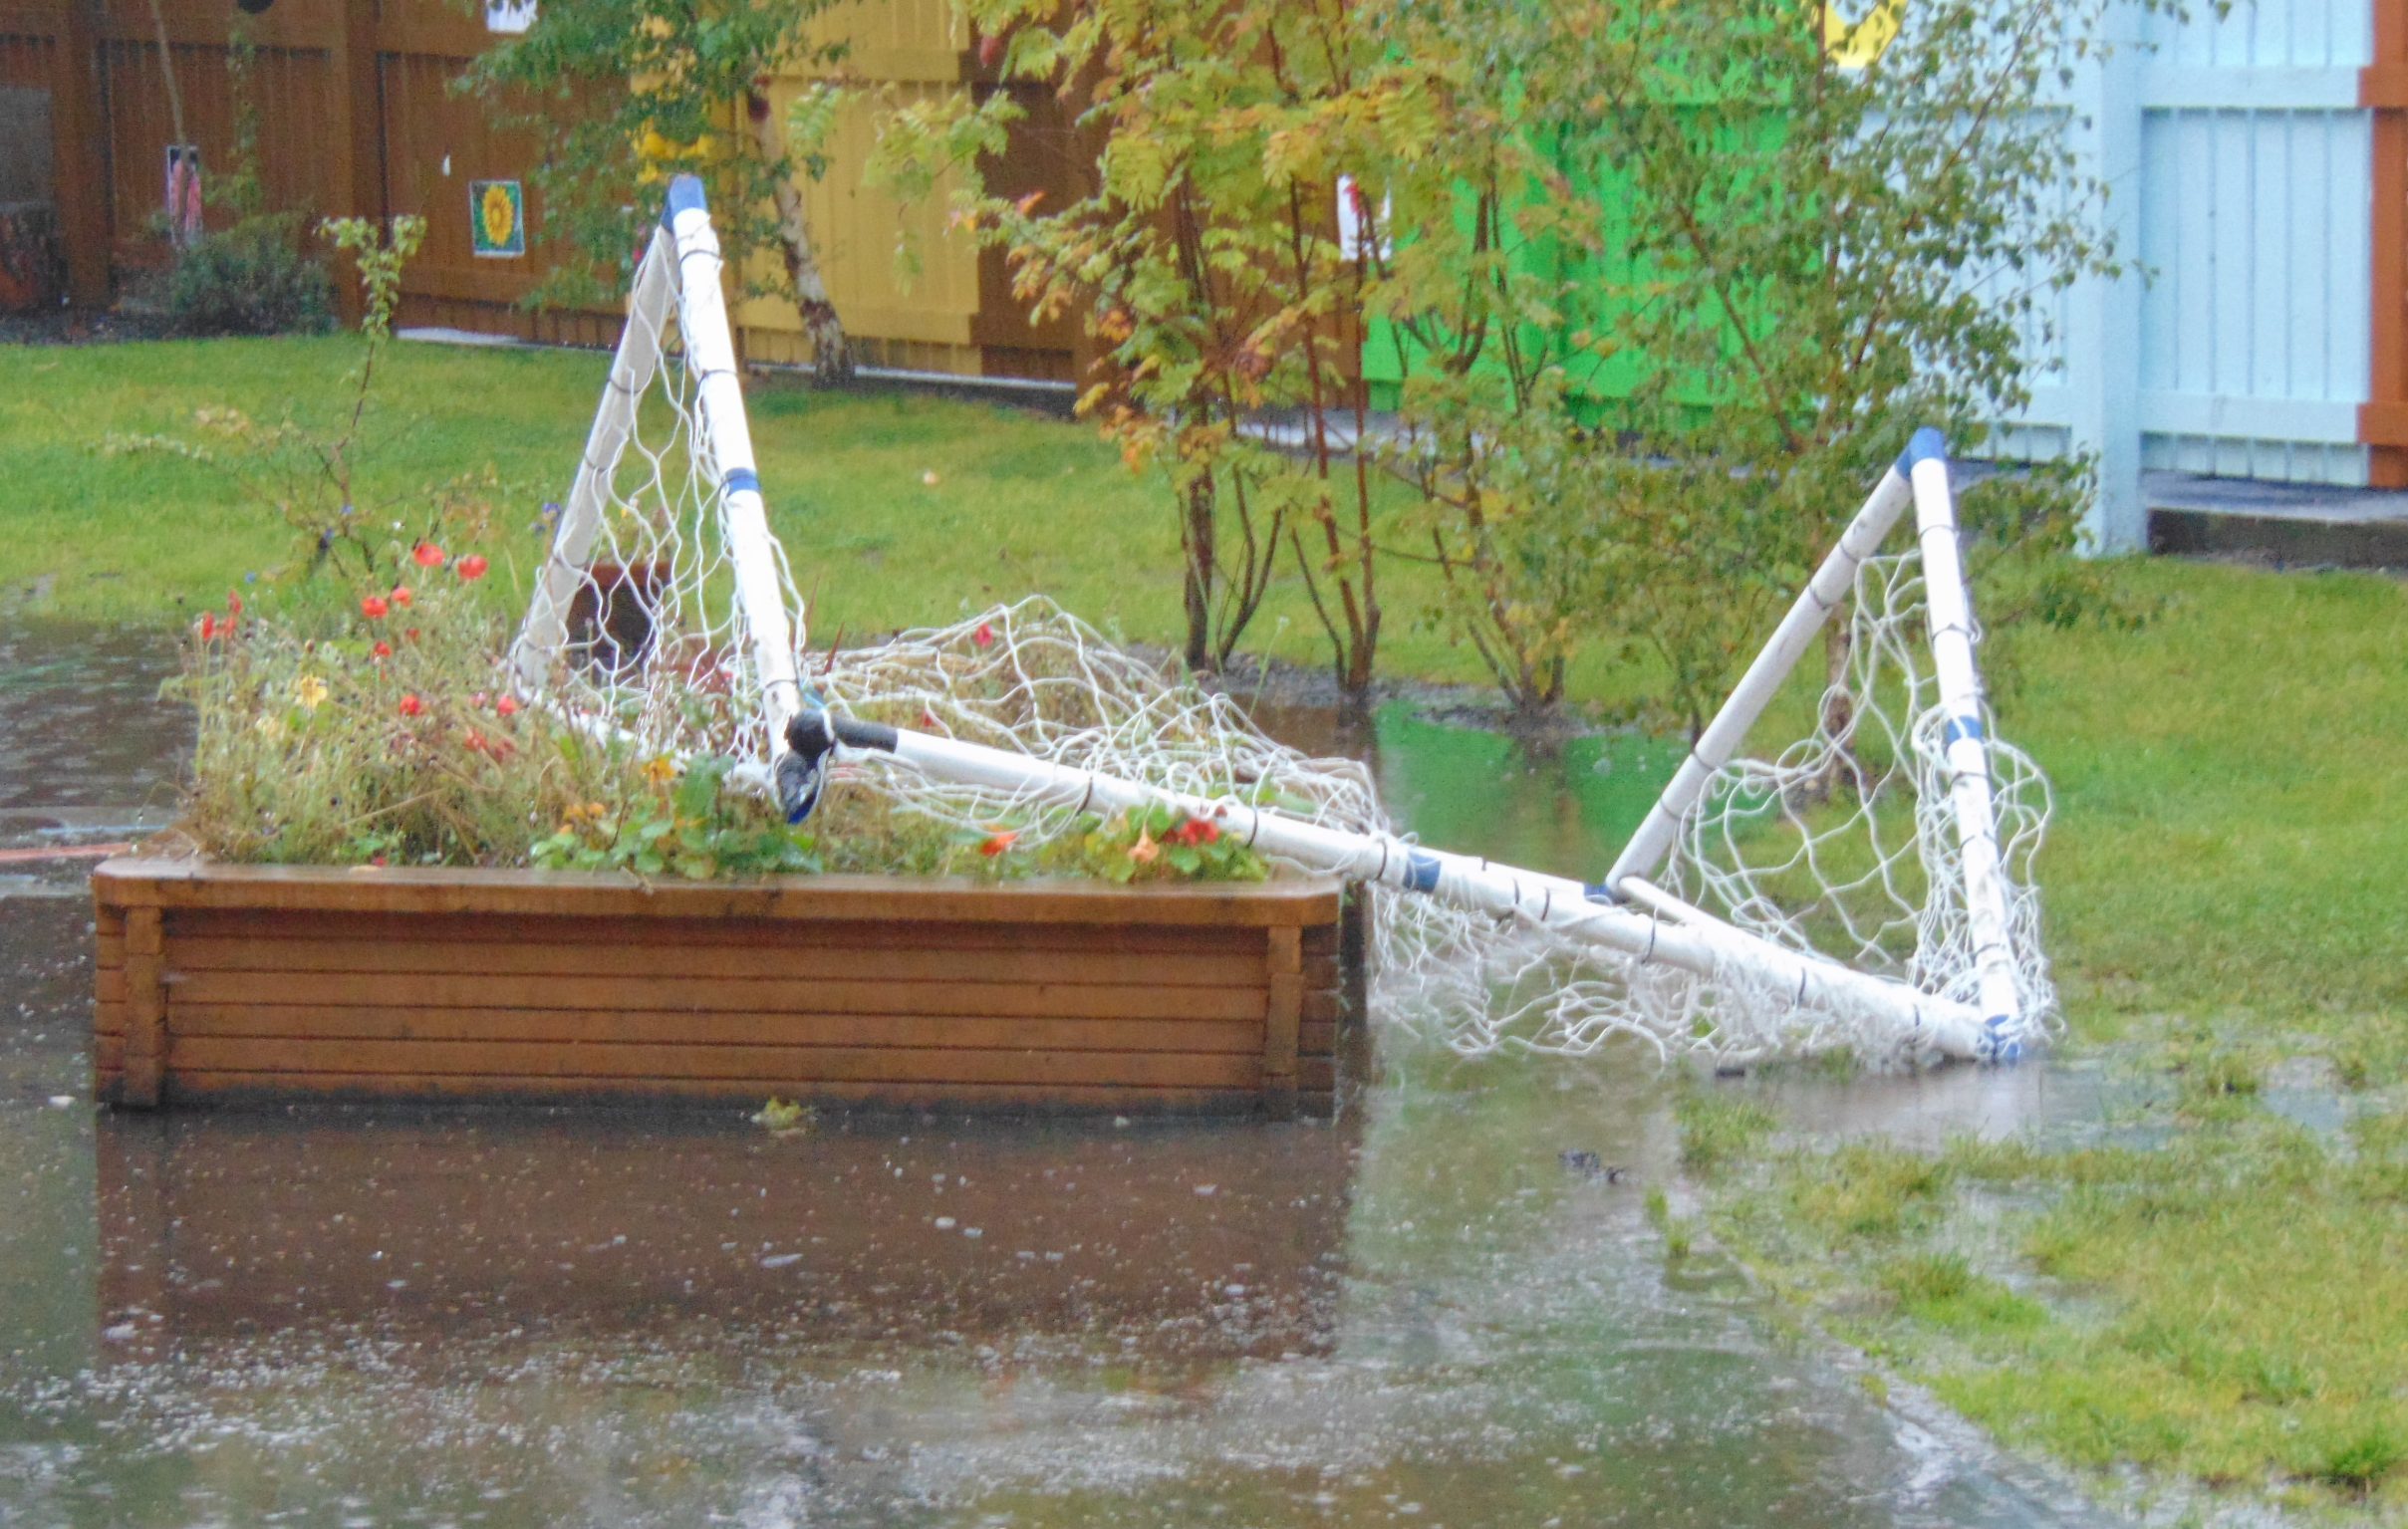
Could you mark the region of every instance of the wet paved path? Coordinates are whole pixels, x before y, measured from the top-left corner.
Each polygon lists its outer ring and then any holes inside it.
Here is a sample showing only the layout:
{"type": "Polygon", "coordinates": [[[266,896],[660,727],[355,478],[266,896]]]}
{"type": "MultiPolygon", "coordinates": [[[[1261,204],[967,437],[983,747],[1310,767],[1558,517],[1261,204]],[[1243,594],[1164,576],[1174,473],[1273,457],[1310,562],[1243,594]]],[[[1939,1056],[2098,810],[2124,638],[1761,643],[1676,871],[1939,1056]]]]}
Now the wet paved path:
{"type": "MultiPolygon", "coordinates": [[[[1674,1145],[1660,1084],[1641,1066],[1400,1067],[1340,1126],[1030,1124],[835,1119],[782,1139],[725,1117],[338,1111],[140,1117],[94,1111],[85,1100],[90,976],[81,863],[0,871],[0,1525],[2030,1525],[2089,1521],[2027,1480],[1874,1405],[1850,1377],[1780,1339],[1742,1280],[1709,1259],[1669,1267],[1641,1209],[1648,1185],[1670,1182],[1674,1145]],[[1564,1168],[1566,1150],[1627,1169],[1618,1182],[1564,1168]]],[[[164,659],[154,641],[0,637],[0,847],[93,841],[155,821],[179,754],[174,715],[149,701],[164,659]]],[[[1800,1105],[1920,1131],[2094,1108],[2078,1087],[2034,1069],[1864,1085],[1800,1105]]],[[[1582,761],[1474,795],[1487,819],[1444,826],[1464,848],[1518,853],[1599,831],[1582,761]]],[[[1391,795],[1430,824],[1449,812],[1448,771],[1494,771],[1493,752],[1408,727],[1383,742],[1391,795]]]]}

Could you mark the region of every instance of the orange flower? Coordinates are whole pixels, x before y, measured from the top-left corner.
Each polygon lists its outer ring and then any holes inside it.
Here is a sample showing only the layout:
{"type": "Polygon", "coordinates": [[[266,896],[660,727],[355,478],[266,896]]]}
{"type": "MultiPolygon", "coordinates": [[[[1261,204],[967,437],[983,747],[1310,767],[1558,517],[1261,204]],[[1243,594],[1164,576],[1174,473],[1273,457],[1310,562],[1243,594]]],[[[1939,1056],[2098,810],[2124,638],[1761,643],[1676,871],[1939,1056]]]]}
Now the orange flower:
{"type": "Polygon", "coordinates": [[[1130,848],[1129,857],[1133,862],[1142,865],[1151,863],[1160,857],[1159,847],[1146,830],[1141,829],[1140,839],[1130,848]]]}
{"type": "Polygon", "coordinates": [[[423,701],[414,693],[406,693],[401,699],[398,708],[401,716],[413,718],[422,714],[425,709],[423,701]]]}
{"type": "Polygon", "coordinates": [[[421,542],[414,548],[412,556],[415,563],[422,568],[433,568],[441,565],[444,561],[444,554],[439,547],[429,542],[421,542]]]}
{"type": "Polygon", "coordinates": [[[360,606],[363,616],[373,620],[384,619],[389,613],[389,603],[382,597],[371,595],[363,599],[360,606]]]}
{"type": "Polygon", "coordinates": [[[979,847],[979,853],[983,856],[990,858],[996,857],[1008,851],[1017,839],[1017,831],[998,830],[992,833],[979,847]]]}
{"type": "Polygon", "coordinates": [[[480,555],[471,555],[460,559],[455,570],[462,581],[473,582],[483,577],[488,570],[488,560],[480,555]]]}

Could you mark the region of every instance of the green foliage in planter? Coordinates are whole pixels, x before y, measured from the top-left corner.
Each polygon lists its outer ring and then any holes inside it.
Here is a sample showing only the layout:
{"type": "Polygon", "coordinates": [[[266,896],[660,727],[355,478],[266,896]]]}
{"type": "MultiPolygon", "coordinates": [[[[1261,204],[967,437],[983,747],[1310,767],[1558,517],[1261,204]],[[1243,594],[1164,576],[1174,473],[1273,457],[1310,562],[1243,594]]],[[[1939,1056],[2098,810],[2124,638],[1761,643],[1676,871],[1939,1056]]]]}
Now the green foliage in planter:
{"type": "Polygon", "coordinates": [[[627,870],[641,875],[705,880],[718,876],[816,872],[822,869],[812,834],[781,823],[762,823],[758,799],[746,804],[727,789],[727,774],[736,761],[714,755],[687,761],[682,769],[667,761],[656,761],[643,771],[653,794],[632,800],[621,812],[599,802],[569,808],[558,832],[532,845],[533,864],[546,869],[627,870]]]}

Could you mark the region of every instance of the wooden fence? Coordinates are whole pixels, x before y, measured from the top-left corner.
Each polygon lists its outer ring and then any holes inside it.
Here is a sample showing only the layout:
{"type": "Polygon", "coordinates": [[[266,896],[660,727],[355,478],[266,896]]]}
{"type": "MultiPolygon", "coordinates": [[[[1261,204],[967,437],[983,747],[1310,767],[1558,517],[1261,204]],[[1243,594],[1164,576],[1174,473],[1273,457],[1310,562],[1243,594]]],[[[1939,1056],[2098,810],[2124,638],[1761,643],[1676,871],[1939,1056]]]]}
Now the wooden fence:
{"type": "MultiPolygon", "coordinates": [[[[401,322],[594,346],[616,339],[618,313],[526,309],[522,305],[544,271],[544,202],[532,180],[542,147],[529,133],[501,128],[485,102],[453,93],[451,83],[492,38],[483,19],[444,0],[276,0],[246,24],[253,47],[261,173],[270,206],[314,215],[424,215],[427,242],[405,275],[401,322]],[[525,252],[477,251],[473,185],[514,181],[524,195],[525,252]]],[[[172,130],[165,68],[174,69],[187,138],[198,144],[205,173],[222,174],[234,157],[228,0],[0,0],[0,87],[46,94],[48,112],[19,112],[4,122],[49,122],[49,142],[0,142],[0,156],[49,155],[48,173],[27,178],[54,187],[66,293],[77,305],[100,306],[165,253],[157,228],[172,130]]],[[[872,108],[861,104],[837,124],[827,175],[807,187],[806,203],[831,291],[868,364],[971,376],[1068,379],[1079,341],[1066,321],[1032,328],[999,263],[947,226],[942,195],[912,207],[862,183],[872,108]],[[923,270],[907,283],[893,256],[906,233],[917,243],[923,270]]],[[[850,44],[849,73],[902,94],[990,89],[949,0],[850,0],[819,23],[850,44]]],[[[1006,187],[1068,193],[1092,164],[1049,97],[1035,96],[1010,151],[989,171],[1006,187]]],[[[762,299],[741,310],[748,356],[774,363],[805,359],[799,325],[790,307],[762,299]]],[[[778,112],[805,82],[796,77],[774,87],[778,112]]]]}

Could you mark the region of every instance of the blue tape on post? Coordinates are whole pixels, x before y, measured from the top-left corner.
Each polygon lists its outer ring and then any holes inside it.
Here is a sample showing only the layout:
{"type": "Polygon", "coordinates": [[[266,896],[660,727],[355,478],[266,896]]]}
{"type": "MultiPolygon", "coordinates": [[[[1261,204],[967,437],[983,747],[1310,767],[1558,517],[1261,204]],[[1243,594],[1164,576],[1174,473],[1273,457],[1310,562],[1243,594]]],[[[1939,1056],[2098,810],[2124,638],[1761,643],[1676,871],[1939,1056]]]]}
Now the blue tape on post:
{"type": "Polygon", "coordinates": [[[748,491],[757,495],[760,491],[760,481],[752,470],[739,468],[728,471],[723,482],[723,491],[729,494],[748,491]]]}
{"type": "Polygon", "coordinates": [[[665,225],[672,223],[676,214],[683,211],[707,211],[703,184],[697,175],[681,174],[672,179],[669,191],[663,219],[665,225]]]}
{"type": "Polygon", "coordinates": [[[1897,467],[1902,476],[1911,476],[1914,466],[1925,461],[1945,461],[1947,457],[1947,444],[1945,436],[1936,427],[1924,426],[1916,431],[1897,462],[1897,467]]]}
{"type": "Polygon", "coordinates": [[[1978,717],[1951,717],[1946,723],[1944,729],[1944,745],[1951,745],[1963,739],[1982,741],[1986,739],[1986,730],[1978,717]]]}
{"type": "Polygon", "coordinates": [[[1986,1055],[1984,1059],[2002,1063],[2012,1063],[2020,1060],[2021,1050],[2020,1043],[2007,1035],[2008,1015],[1990,1016],[1985,1022],[1985,1032],[1977,1048],[1986,1055]]]}
{"type": "Polygon", "coordinates": [[[1411,890],[1425,893],[1434,892],[1438,887],[1441,875],[1441,863],[1430,856],[1414,854],[1409,856],[1405,885],[1411,890]]]}

